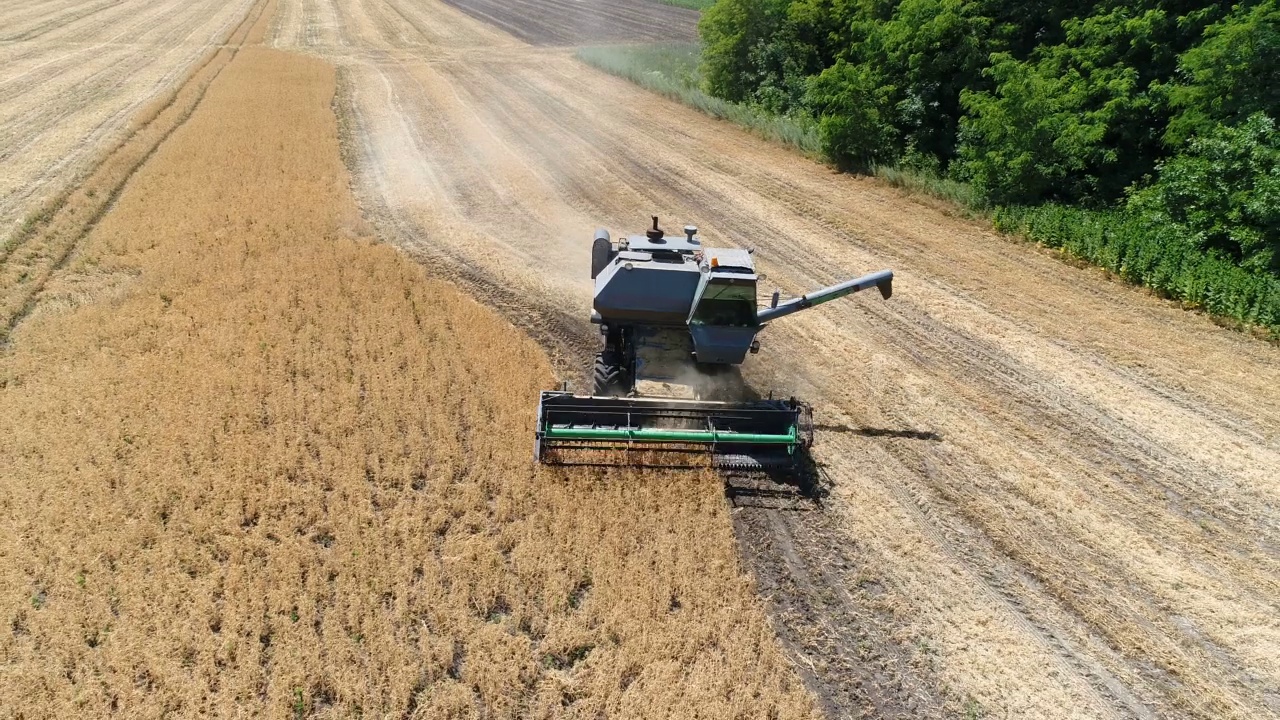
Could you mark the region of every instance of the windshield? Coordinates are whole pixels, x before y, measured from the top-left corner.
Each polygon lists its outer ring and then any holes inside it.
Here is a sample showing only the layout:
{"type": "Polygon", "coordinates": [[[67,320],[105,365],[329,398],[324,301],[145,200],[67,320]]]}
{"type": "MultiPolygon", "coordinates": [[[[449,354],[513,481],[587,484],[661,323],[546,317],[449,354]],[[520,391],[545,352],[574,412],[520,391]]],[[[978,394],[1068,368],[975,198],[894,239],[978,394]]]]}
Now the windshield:
{"type": "Polygon", "coordinates": [[[713,280],[707,286],[690,320],[690,324],[699,325],[749,327],[756,325],[756,299],[754,282],[743,282],[735,283],[730,280],[713,280]]]}

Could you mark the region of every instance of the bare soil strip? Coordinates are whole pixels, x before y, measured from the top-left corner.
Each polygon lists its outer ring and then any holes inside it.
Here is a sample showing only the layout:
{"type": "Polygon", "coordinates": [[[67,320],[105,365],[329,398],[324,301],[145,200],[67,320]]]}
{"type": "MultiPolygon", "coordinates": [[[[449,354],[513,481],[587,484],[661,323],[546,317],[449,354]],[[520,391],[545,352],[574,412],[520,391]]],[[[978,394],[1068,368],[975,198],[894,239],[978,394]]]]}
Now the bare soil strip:
{"type": "Polygon", "coordinates": [[[448,4],[479,20],[489,23],[531,44],[570,46],[608,42],[693,42],[698,39],[696,28],[699,16],[697,11],[665,4],[652,0],[593,0],[589,3],[570,0],[445,0],[448,4]]]}
{"type": "MultiPolygon", "coordinates": [[[[873,690],[848,690],[839,673],[859,651],[847,628],[829,626],[821,643],[811,621],[792,622],[809,593],[845,592],[840,617],[864,618],[877,666],[937,672],[948,712],[1051,717],[1259,717],[1280,715],[1280,624],[1276,598],[1280,596],[1280,360],[1275,347],[1232,332],[1093,271],[1074,267],[872,181],[843,176],[572,61],[568,52],[525,46],[433,0],[341,3],[289,0],[276,42],[333,58],[349,80],[360,195],[382,230],[434,267],[448,269],[516,317],[542,318],[542,332],[574,333],[590,302],[586,247],[596,224],[629,231],[655,212],[677,225],[693,221],[711,241],[756,248],[770,282],[793,294],[884,266],[899,273],[894,300],[849,300],[775,324],[747,375],[755,387],[812,399],[821,413],[817,459],[830,492],[820,513],[743,508],[734,516],[784,632],[829,708],[851,713],[877,706],[873,690]],[[815,572],[839,546],[850,574],[815,572]],[[787,582],[805,567],[812,584],[792,592],[787,582]],[[319,17],[334,19],[322,34],[299,32],[319,17]],[[849,589],[849,576],[875,592],[849,589]]],[[[493,22],[500,28],[564,11],[551,3],[515,5],[493,22]]],[[[590,342],[589,329],[559,342],[568,349],[590,342]]],[[[870,668],[851,682],[880,688],[870,668]]],[[[892,685],[907,695],[927,674],[892,685]]]]}
{"type": "Polygon", "coordinates": [[[809,718],[816,709],[783,654],[740,562],[719,479],[709,474],[549,472],[531,462],[532,403],[554,379],[544,351],[509,323],[388,246],[357,239],[361,223],[340,156],[333,104],[336,72],[324,61],[250,46],[228,61],[188,119],[140,166],[66,266],[58,270],[0,361],[0,640],[0,717],[136,716],[505,718],[580,717],[809,718]]]}

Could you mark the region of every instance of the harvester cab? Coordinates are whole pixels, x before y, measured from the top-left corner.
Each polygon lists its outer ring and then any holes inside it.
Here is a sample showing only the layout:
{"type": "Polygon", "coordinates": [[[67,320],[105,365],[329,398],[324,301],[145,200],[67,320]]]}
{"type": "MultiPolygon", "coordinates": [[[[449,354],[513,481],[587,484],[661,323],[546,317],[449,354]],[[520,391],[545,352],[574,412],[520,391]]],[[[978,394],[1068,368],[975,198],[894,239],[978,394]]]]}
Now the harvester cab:
{"type": "Polygon", "coordinates": [[[847,281],[781,303],[775,291],[768,307],[759,308],[753,252],[734,248],[703,248],[695,226],[685,226],[683,235],[667,236],[654,216],[650,230],[613,242],[607,230],[597,230],[592,248],[592,277],[595,283],[592,323],[599,325],[604,344],[594,361],[591,395],[576,395],[567,391],[543,392],[538,410],[535,456],[548,464],[601,464],[618,451],[668,458],[653,464],[680,467],[699,464],[670,461],[671,456],[710,455],[714,466],[753,469],[793,466],[813,437],[810,406],[795,399],[742,399],[742,390],[725,381],[725,369],[738,365],[761,348],[757,336],[769,321],[875,286],[886,300],[891,296],[893,271],[885,270],[847,281]]]}

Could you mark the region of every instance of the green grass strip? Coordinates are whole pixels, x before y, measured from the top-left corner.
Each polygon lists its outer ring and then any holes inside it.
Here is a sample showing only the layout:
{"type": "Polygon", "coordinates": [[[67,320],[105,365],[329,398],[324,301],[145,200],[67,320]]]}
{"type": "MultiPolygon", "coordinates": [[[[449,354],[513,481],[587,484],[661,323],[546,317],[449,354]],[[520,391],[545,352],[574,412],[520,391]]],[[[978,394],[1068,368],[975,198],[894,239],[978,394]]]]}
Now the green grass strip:
{"type": "Polygon", "coordinates": [[[709,95],[702,91],[699,71],[700,51],[698,44],[658,44],[652,45],[584,47],[575,52],[578,59],[604,71],[631,81],[649,90],[699,110],[713,117],[735,123],[766,139],[792,147],[810,156],[821,157],[821,145],[816,123],[808,118],[775,115],[756,107],[727,101],[709,95]]]}
{"type": "Polygon", "coordinates": [[[715,0],[659,0],[665,4],[700,11],[706,10],[714,4],[715,0]]]}

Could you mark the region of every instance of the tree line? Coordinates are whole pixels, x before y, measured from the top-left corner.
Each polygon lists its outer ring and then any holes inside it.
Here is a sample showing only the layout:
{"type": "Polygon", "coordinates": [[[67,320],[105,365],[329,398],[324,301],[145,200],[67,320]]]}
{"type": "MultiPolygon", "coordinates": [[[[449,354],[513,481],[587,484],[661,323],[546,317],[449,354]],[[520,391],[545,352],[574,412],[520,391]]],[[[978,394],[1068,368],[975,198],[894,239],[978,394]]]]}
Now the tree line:
{"type": "MultiPolygon", "coordinates": [[[[996,209],[1006,225],[1063,245],[1044,233],[1077,231],[1064,217],[1095,227],[1117,270],[1132,277],[1152,274],[1141,265],[1162,254],[1189,255],[1188,263],[1230,267],[1229,277],[1217,272],[1208,295],[1231,294],[1234,285],[1254,287],[1252,306],[1226,313],[1267,325],[1280,323],[1280,216],[1280,144],[1275,125],[1280,112],[1280,8],[1275,0],[1247,0],[1234,4],[1196,0],[718,0],[701,18],[703,78],[709,94],[817,121],[825,154],[850,170],[893,164],[969,183],[979,204],[996,209]],[[1110,238],[1111,227],[1125,239],[1110,238]]],[[[1171,295],[1211,306],[1178,290],[1183,263],[1164,259],[1161,274],[1174,280],[1147,283],[1171,295]]]]}

